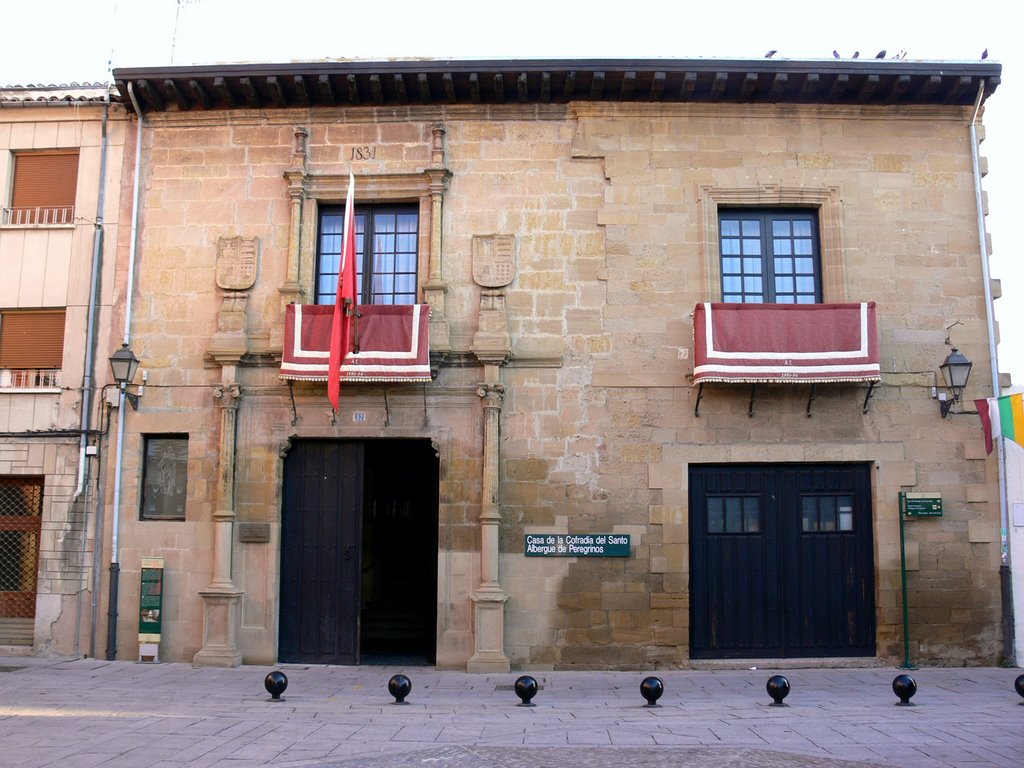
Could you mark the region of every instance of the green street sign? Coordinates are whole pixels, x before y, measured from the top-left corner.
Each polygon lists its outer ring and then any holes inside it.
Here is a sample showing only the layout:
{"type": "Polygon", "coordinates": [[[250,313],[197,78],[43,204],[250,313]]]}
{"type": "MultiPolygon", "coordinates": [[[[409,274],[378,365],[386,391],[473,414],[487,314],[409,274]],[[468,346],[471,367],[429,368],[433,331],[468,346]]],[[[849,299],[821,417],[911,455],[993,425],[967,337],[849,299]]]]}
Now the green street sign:
{"type": "Polygon", "coordinates": [[[931,493],[908,493],[900,493],[902,513],[909,517],[939,517],[943,515],[941,494],[931,493]]]}
{"type": "Polygon", "coordinates": [[[528,557],[630,557],[630,534],[603,533],[601,534],[525,534],[524,554],[528,557]]]}

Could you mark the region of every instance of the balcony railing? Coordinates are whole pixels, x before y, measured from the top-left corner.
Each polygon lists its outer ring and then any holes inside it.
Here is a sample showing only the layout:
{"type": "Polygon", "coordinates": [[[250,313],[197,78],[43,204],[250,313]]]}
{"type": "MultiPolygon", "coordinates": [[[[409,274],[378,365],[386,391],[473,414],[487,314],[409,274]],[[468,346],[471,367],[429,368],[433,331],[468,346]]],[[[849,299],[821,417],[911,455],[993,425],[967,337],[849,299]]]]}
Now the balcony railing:
{"type": "Polygon", "coordinates": [[[61,369],[0,369],[0,389],[52,389],[61,387],[61,369]]]}
{"type": "Polygon", "coordinates": [[[2,216],[0,216],[0,225],[28,225],[49,226],[72,225],[74,221],[74,206],[58,206],[56,207],[6,207],[2,209],[2,216]]]}

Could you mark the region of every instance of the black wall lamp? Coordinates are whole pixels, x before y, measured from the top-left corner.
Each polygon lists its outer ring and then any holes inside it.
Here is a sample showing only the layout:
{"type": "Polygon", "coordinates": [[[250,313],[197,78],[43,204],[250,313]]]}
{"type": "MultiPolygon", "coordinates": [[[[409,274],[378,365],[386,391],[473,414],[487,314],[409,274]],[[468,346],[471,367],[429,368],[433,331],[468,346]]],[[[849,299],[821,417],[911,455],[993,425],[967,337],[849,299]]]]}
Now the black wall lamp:
{"type": "Polygon", "coordinates": [[[140,394],[131,393],[127,391],[127,385],[133,380],[139,366],[140,362],[126,343],[108,358],[114,379],[119,386],[121,391],[134,410],[138,410],[138,405],[140,394]]]}
{"type": "Polygon", "coordinates": [[[940,399],[940,408],[942,417],[945,418],[950,412],[953,405],[960,401],[960,398],[969,378],[973,363],[962,354],[956,347],[953,347],[940,367],[946,386],[951,395],[951,399],[940,399]]]}

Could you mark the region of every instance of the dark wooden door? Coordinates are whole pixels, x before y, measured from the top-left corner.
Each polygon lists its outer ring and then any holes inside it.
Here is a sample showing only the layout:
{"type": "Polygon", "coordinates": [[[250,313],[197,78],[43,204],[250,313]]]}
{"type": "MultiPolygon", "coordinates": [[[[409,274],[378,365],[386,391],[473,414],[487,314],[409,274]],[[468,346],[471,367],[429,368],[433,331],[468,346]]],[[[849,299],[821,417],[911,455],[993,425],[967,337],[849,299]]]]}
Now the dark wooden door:
{"type": "Polygon", "coordinates": [[[695,658],[752,658],[873,655],[875,651],[874,579],[869,466],[861,464],[813,465],[693,465],[690,470],[691,595],[691,656],[695,658]]]}
{"type": "Polygon", "coordinates": [[[305,440],[294,443],[285,460],[282,506],[279,654],[280,661],[318,663],[359,664],[359,590],[363,480],[363,443],[354,442],[305,440]]]}

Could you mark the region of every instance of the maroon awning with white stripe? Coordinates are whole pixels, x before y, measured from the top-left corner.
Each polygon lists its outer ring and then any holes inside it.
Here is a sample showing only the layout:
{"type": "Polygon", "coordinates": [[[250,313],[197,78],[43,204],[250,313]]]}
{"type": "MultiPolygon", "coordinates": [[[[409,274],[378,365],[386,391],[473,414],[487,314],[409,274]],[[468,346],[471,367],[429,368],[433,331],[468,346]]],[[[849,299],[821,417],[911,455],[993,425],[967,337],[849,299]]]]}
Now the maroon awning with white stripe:
{"type": "Polygon", "coordinates": [[[875,302],[836,304],[759,304],[703,303],[697,305],[694,312],[694,385],[706,382],[771,383],[871,382],[881,380],[875,302]]]}
{"type": "MultiPolygon", "coordinates": [[[[341,378],[342,382],[426,382],[431,380],[428,331],[430,308],[427,304],[412,305],[359,305],[357,318],[354,324],[354,346],[341,364],[341,378]]],[[[327,381],[332,318],[334,309],[333,305],[307,305],[289,304],[286,310],[284,345],[280,377],[287,380],[327,381]]]]}

